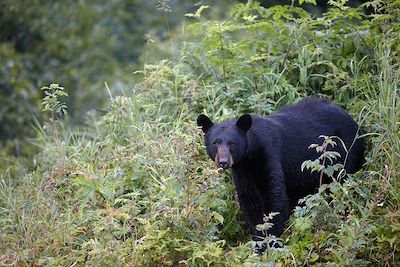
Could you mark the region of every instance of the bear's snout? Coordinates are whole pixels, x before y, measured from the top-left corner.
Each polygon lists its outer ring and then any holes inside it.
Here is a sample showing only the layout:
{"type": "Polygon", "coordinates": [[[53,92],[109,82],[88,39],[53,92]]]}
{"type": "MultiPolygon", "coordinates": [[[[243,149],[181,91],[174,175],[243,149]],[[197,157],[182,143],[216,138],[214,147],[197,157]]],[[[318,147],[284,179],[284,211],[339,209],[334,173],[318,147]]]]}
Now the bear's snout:
{"type": "Polygon", "coordinates": [[[215,160],[215,164],[217,168],[227,169],[233,166],[233,159],[231,154],[230,151],[229,147],[224,145],[219,145],[221,146],[218,146],[216,155],[215,160]]]}
{"type": "Polygon", "coordinates": [[[228,162],[226,161],[220,161],[219,163],[219,167],[223,169],[227,169],[229,166],[228,162]]]}

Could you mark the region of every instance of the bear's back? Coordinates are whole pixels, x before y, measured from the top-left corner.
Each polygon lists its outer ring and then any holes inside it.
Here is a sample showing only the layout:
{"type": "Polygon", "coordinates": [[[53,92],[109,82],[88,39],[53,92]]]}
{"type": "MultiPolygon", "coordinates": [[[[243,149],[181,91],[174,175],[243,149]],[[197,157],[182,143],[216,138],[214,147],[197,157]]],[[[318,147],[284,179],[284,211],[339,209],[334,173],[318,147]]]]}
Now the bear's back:
{"type": "MultiPolygon", "coordinates": [[[[358,133],[359,129],[357,124],[343,109],[327,100],[316,98],[318,97],[307,97],[295,104],[287,106],[272,115],[265,117],[254,117],[254,124],[252,128],[256,139],[261,141],[256,143],[263,144],[264,149],[276,155],[280,155],[284,159],[286,169],[291,169],[287,166],[298,166],[297,174],[303,161],[316,158],[317,154],[308,148],[311,144],[320,143],[323,141],[318,137],[322,135],[329,136],[337,136],[343,141],[347,149],[351,147],[358,133]]],[[[353,147],[350,157],[356,154],[354,158],[361,158],[364,150],[364,145],[363,140],[357,139],[353,147]]],[[[351,174],[361,168],[361,163],[356,162],[353,166],[349,166],[349,170],[351,174]]],[[[338,149],[344,159],[345,154],[341,144],[336,138],[338,149]]]]}
{"type": "MultiPolygon", "coordinates": [[[[289,105],[268,117],[267,118],[274,120],[282,124],[286,125],[286,131],[287,127],[296,129],[300,131],[303,129],[309,132],[309,127],[313,128],[315,127],[323,131],[324,128],[345,128],[353,132],[358,129],[356,122],[340,107],[327,100],[314,97],[307,97],[295,104],[289,105]]],[[[320,134],[324,134],[322,131],[320,134]]]]}

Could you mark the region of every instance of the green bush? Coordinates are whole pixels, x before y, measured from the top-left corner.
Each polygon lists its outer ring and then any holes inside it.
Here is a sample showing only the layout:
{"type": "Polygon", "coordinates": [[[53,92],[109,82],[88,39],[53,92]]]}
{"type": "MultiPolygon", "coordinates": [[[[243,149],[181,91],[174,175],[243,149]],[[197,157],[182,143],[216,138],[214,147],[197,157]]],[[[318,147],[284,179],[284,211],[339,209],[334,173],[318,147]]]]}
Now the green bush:
{"type": "Polygon", "coordinates": [[[25,1],[3,0],[0,5],[0,145],[11,154],[22,156],[30,155],[31,148],[24,151],[18,148],[18,144],[35,136],[30,127],[36,124],[35,119],[41,121],[40,99],[45,95],[38,89],[55,81],[68,88],[70,97],[66,99],[68,103],[71,122],[79,124],[84,121],[84,114],[90,110],[102,111],[106,105],[107,93],[104,83],[109,83],[113,94],[121,94],[121,89],[139,78],[130,74],[136,69],[141,67],[144,62],[151,62],[159,58],[170,57],[176,53],[170,42],[175,34],[174,28],[181,23],[183,15],[192,5],[191,1],[184,3],[180,1],[119,0],[109,1],[101,0],[93,2],[87,1],[43,1],[39,0],[25,1]],[[145,52],[150,54],[145,60],[142,56],[145,52]]]}

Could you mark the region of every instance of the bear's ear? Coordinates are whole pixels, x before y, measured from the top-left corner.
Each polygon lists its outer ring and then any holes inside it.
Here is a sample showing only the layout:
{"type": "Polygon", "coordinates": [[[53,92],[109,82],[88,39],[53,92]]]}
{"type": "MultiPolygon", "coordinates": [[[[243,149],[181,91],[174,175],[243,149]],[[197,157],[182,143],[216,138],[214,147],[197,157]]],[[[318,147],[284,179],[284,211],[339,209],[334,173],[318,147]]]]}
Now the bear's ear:
{"type": "Polygon", "coordinates": [[[249,130],[252,124],[252,119],[251,115],[247,114],[245,114],[241,116],[236,123],[236,126],[246,132],[247,131],[249,130]]]}
{"type": "Polygon", "coordinates": [[[201,127],[204,133],[205,133],[214,125],[210,118],[203,114],[202,114],[198,116],[197,121],[197,125],[201,127]]]}

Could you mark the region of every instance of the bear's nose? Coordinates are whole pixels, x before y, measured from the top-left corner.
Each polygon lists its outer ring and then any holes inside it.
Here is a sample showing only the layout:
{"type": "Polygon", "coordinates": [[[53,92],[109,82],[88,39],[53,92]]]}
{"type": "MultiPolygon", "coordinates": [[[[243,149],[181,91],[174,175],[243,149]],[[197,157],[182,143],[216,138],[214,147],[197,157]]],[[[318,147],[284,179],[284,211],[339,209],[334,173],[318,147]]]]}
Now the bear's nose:
{"type": "Polygon", "coordinates": [[[228,169],[229,165],[227,161],[220,161],[219,163],[219,167],[224,169],[228,169]]]}

